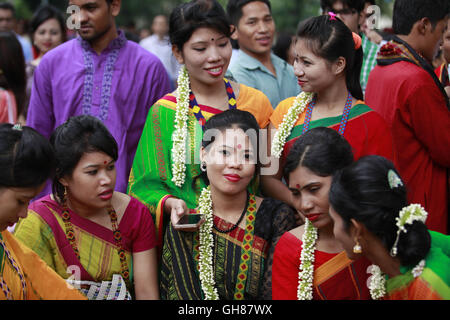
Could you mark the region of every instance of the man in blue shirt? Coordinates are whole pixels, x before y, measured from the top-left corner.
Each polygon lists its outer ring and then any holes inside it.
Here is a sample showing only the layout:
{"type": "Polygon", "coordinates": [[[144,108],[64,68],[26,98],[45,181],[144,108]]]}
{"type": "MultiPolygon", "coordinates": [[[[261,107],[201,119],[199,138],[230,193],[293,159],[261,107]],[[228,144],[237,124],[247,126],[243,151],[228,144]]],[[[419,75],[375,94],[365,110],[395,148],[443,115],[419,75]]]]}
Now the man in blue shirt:
{"type": "MultiPolygon", "coordinates": [[[[14,32],[14,28],[16,20],[15,17],[15,9],[13,5],[7,2],[0,2],[0,31],[7,32],[5,31],[10,31],[14,32]]],[[[23,49],[25,60],[27,62],[32,60],[32,51],[31,44],[24,38],[16,34],[17,38],[21,44],[23,49]]]]}
{"type": "Polygon", "coordinates": [[[272,48],[275,32],[275,24],[271,12],[271,6],[269,0],[228,0],[227,11],[232,24],[235,28],[232,38],[238,41],[240,50],[237,60],[230,68],[230,72],[233,78],[238,82],[262,91],[269,99],[274,110],[282,100],[290,97],[297,96],[300,92],[300,88],[292,66],[272,53],[272,48]]]}

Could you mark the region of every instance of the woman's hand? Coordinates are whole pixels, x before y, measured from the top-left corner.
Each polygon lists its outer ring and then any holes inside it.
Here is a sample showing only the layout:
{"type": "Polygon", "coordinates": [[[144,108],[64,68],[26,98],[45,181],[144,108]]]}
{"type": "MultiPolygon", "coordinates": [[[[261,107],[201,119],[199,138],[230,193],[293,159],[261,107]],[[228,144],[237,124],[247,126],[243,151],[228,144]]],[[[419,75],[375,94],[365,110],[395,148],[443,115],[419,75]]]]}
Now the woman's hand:
{"type": "Polygon", "coordinates": [[[181,227],[177,224],[183,216],[189,214],[189,210],[186,205],[185,201],[177,198],[170,198],[165,201],[164,208],[165,212],[170,214],[171,222],[173,227],[178,230],[189,232],[194,232],[198,230],[200,225],[204,222],[203,218],[196,227],[190,228],[181,227]]]}
{"type": "Polygon", "coordinates": [[[170,214],[171,220],[172,225],[176,225],[181,218],[185,215],[189,213],[188,210],[187,206],[184,200],[173,198],[173,197],[166,200],[164,206],[164,212],[170,214]]]}

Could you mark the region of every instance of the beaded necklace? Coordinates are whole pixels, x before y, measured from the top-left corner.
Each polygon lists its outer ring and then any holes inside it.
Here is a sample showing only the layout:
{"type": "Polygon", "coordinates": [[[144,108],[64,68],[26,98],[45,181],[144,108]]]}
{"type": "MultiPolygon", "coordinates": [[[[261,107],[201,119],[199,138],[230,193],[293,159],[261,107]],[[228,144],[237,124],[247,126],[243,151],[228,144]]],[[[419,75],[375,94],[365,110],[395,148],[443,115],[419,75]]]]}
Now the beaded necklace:
{"type": "Polygon", "coordinates": [[[237,222],[231,228],[227,230],[223,230],[219,228],[213,223],[213,228],[220,233],[226,234],[231,232],[237,228],[241,222],[247,211],[249,204],[250,195],[247,191],[247,195],[246,204],[241,215],[240,216],[237,222]]]}
{"type": "MultiPolygon", "coordinates": [[[[23,295],[23,299],[27,299],[27,287],[25,277],[23,273],[21,272],[20,268],[12,256],[3,240],[2,236],[0,234],[0,245],[2,248],[8,260],[8,261],[18,275],[20,279],[22,290],[23,295]]],[[[12,295],[11,291],[6,283],[3,278],[2,274],[0,274],[0,287],[5,295],[6,299],[9,300],[14,300],[14,297],[12,295]]]]}
{"type": "MultiPolygon", "coordinates": [[[[350,92],[349,92],[341,120],[339,128],[339,134],[342,135],[344,134],[348,120],[350,111],[352,107],[353,98],[350,92]]],[[[302,134],[306,133],[309,129],[310,121],[311,121],[312,113],[316,103],[316,97],[314,97],[307,109],[304,122],[302,134]]]]}
{"type": "MultiPolygon", "coordinates": [[[[193,92],[191,91],[189,96],[190,106],[196,118],[201,125],[203,129],[206,122],[206,120],[197,101],[193,92]]],[[[226,87],[226,91],[228,96],[228,101],[229,109],[236,109],[237,107],[237,103],[235,95],[231,85],[229,81],[225,78],[224,77],[224,82],[226,87]]]]}
{"type": "MultiPolygon", "coordinates": [[[[121,265],[121,274],[125,282],[129,281],[129,269],[127,264],[125,251],[122,244],[122,239],[120,229],[119,231],[117,220],[118,222],[117,214],[112,206],[108,208],[108,214],[110,218],[113,230],[113,235],[114,241],[118,249],[118,254],[120,259],[121,265]]],[[[77,247],[75,239],[75,235],[72,223],[70,221],[70,215],[69,210],[65,207],[62,216],[65,226],[66,235],[69,242],[75,254],[81,263],[79,251],[77,247]]]]}

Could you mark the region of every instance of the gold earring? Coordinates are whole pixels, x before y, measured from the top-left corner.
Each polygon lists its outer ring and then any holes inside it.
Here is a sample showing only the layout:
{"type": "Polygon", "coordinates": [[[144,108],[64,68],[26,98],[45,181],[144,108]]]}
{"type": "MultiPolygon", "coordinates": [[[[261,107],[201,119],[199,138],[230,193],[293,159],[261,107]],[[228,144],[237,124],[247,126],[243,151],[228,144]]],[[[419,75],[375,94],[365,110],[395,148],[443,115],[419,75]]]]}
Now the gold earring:
{"type": "Polygon", "coordinates": [[[353,253],[357,254],[361,254],[362,253],[362,249],[361,245],[360,245],[358,240],[356,240],[356,243],[354,247],[353,248],[353,253]]]}

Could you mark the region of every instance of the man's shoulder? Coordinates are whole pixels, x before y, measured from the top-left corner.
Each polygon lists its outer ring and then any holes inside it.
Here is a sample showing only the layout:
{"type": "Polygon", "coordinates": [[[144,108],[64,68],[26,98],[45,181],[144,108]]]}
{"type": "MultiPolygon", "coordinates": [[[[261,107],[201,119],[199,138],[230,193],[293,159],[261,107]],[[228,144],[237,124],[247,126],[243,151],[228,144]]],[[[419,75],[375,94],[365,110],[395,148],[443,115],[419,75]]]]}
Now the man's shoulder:
{"type": "Polygon", "coordinates": [[[138,60],[152,63],[156,63],[160,62],[159,58],[155,55],[144,48],[139,44],[132,41],[127,41],[126,49],[128,57],[138,60]]]}

